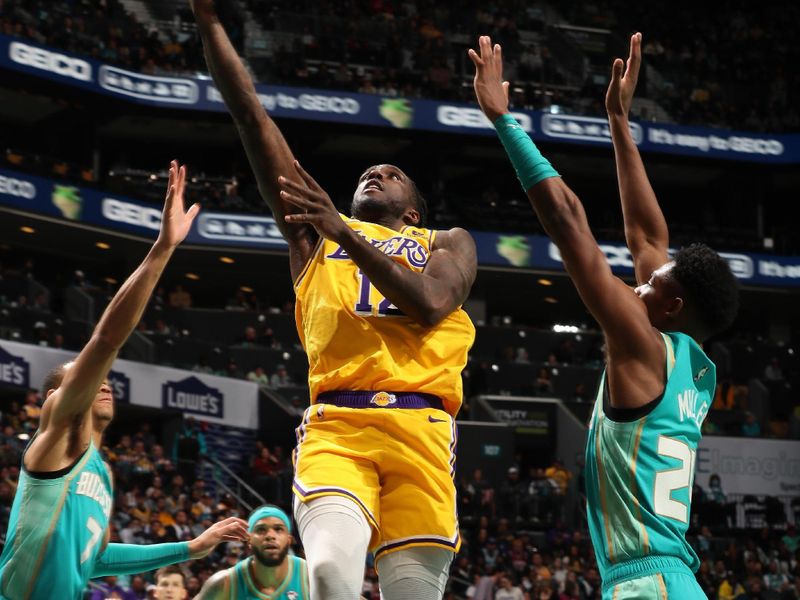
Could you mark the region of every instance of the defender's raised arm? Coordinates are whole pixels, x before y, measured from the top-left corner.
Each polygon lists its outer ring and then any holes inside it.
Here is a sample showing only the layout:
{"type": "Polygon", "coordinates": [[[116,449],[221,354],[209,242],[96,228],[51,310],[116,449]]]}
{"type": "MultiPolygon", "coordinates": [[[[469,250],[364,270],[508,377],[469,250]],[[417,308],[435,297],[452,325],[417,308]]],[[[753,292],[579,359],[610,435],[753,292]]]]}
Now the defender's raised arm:
{"type": "Polygon", "coordinates": [[[667,262],[669,238],[667,224],[649,180],[639,152],[630,132],[628,117],[641,63],[641,33],[636,33],[631,37],[629,58],[626,65],[620,57],[614,60],[611,79],[605,100],[615,154],[618,181],[623,214],[626,242],[633,256],[636,279],[639,284],[647,282],[655,269],[667,262]]]}

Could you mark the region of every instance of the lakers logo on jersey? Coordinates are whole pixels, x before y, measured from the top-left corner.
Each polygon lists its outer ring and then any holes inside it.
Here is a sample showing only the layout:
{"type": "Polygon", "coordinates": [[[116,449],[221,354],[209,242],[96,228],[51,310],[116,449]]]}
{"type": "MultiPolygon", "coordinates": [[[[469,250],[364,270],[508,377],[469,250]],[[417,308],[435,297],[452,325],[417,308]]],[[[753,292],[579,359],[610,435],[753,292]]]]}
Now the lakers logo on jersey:
{"type": "Polygon", "coordinates": [[[379,407],[384,407],[389,406],[396,403],[396,395],[381,391],[374,394],[370,401],[370,403],[375,405],[379,407]]]}

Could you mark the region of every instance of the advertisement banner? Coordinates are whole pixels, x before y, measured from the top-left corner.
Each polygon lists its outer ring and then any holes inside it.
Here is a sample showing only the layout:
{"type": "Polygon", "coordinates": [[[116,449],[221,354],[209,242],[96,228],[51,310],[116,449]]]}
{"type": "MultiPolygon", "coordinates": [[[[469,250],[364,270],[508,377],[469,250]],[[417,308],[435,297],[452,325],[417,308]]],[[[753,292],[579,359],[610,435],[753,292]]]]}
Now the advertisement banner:
{"type": "MultiPolygon", "coordinates": [[[[209,78],[184,75],[145,75],[21,39],[0,35],[0,67],[136,103],[165,108],[222,112],[226,111],[222,97],[209,78]]],[[[257,94],[264,108],[277,118],[293,118],[363,125],[467,134],[494,135],[493,127],[475,104],[392,97],[337,91],[256,84],[257,94]]],[[[645,122],[631,122],[631,129],[635,142],[644,152],[658,152],[690,156],[780,164],[800,163],[800,134],[763,134],[645,122]]],[[[610,147],[611,139],[606,118],[573,115],[527,110],[518,110],[511,113],[535,141],[610,147]]]]}
{"type": "MultiPolygon", "coordinates": [[[[176,410],[200,420],[247,429],[257,429],[259,425],[258,400],[258,385],[247,381],[118,359],[114,362],[108,377],[116,401],[160,409],[176,410]]],[[[47,373],[58,365],[75,358],[76,353],[4,340],[0,340],[0,384],[21,388],[39,388],[47,373]]]]}
{"type": "MultiPolygon", "coordinates": [[[[161,210],[151,204],[5,169],[0,169],[0,205],[102,227],[106,229],[141,235],[154,240],[160,228],[161,210]]],[[[186,239],[187,244],[286,250],[288,246],[272,217],[202,211],[194,223],[186,239]]],[[[557,247],[546,236],[505,234],[479,231],[470,231],[476,243],[479,265],[563,271],[563,263],[557,247]]],[[[758,286],[800,287],[800,257],[747,253],[721,253],[728,261],[734,273],[743,284],[758,286]]],[[[615,275],[633,276],[633,262],[629,251],[623,243],[598,241],[615,275]]]]}
{"type": "Polygon", "coordinates": [[[719,475],[722,490],[727,494],[744,494],[778,496],[800,496],[800,441],[776,440],[753,438],[744,439],[732,437],[708,436],[702,438],[697,451],[695,482],[707,491],[709,487],[709,477],[714,474],[719,475]]]}

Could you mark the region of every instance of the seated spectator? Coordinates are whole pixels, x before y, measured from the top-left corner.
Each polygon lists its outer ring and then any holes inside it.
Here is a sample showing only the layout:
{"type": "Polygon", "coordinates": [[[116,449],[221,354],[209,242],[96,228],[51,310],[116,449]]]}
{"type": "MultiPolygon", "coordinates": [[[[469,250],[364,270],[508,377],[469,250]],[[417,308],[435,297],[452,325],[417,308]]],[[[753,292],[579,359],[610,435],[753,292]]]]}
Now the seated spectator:
{"type": "Polygon", "coordinates": [[[247,348],[257,347],[261,346],[260,342],[257,337],[256,329],[252,326],[246,326],[242,337],[240,337],[236,345],[247,348]]]}
{"type": "Polygon", "coordinates": [[[777,357],[773,357],[765,368],[764,373],[764,378],[768,381],[782,381],[784,378],[783,372],[779,361],[777,357]]]}
{"type": "Polygon", "coordinates": [[[288,387],[294,385],[294,383],[288,373],[287,368],[282,364],[278,364],[276,371],[270,378],[270,386],[274,388],[288,387]]]}
{"type": "Polygon", "coordinates": [[[192,297],[190,293],[184,289],[179,283],[169,295],[169,306],[176,308],[180,308],[187,309],[192,307],[192,297]]]}
{"type": "Polygon", "coordinates": [[[104,577],[90,596],[90,600],[103,600],[114,599],[125,600],[129,598],[129,596],[125,589],[118,584],[118,576],[107,576],[104,577]]]}
{"type": "Polygon", "coordinates": [[[553,463],[545,472],[545,476],[555,481],[558,487],[558,494],[562,496],[566,495],[568,489],[569,483],[572,478],[572,473],[566,469],[560,459],[555,459],[553,463]]]}
{"type": "Polygon", "coordinates": [[[543,367],[539,369],[537,377],[534,383],[534,394],[538,396],[544,396],[551,395],[554,389],[549,370],[547,368],[543,367]]]}
{"type": "Polygon", "coordinates": [[[269,386],[270,382],[269,378],[266,374],[262,366],[257,366],[254,370],[250,371],[246,376],[248,380],[253,382],[260,386],[269,386]]]}
{"type": "Polygon", "coordinates": [[[742,425],[741,430],[743,435],[747,437],[759,437],[761,434],[761,427],[755,416],[752,412],[748,411],[745,414],[745,421],[742,425]]]}
{"type": "Polygon", "coordinates": [[[522,590],[517,586],[513,584],[511,578],[507,575],[500,576],[499,588],[495,594],[495,600],[524,600],[524,596],[522,590]]]}

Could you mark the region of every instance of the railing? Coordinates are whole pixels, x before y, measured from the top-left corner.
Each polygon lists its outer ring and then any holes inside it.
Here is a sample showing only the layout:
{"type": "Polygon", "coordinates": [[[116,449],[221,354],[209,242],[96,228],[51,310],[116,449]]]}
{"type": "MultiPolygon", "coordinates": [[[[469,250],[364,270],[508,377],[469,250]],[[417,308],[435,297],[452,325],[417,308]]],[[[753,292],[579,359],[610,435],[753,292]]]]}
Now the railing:
{"type": "Polygon", "coordinates": [[[265,498],[225,464],[215,458],[207,457],[204,459],[211,464],[213,477],[217,486],[231,496],[249,512],[258,506],[266,503],[265,498]],[[227,483],[221,473],[224,473],[232,483],[232,486],[227,483]]]}

